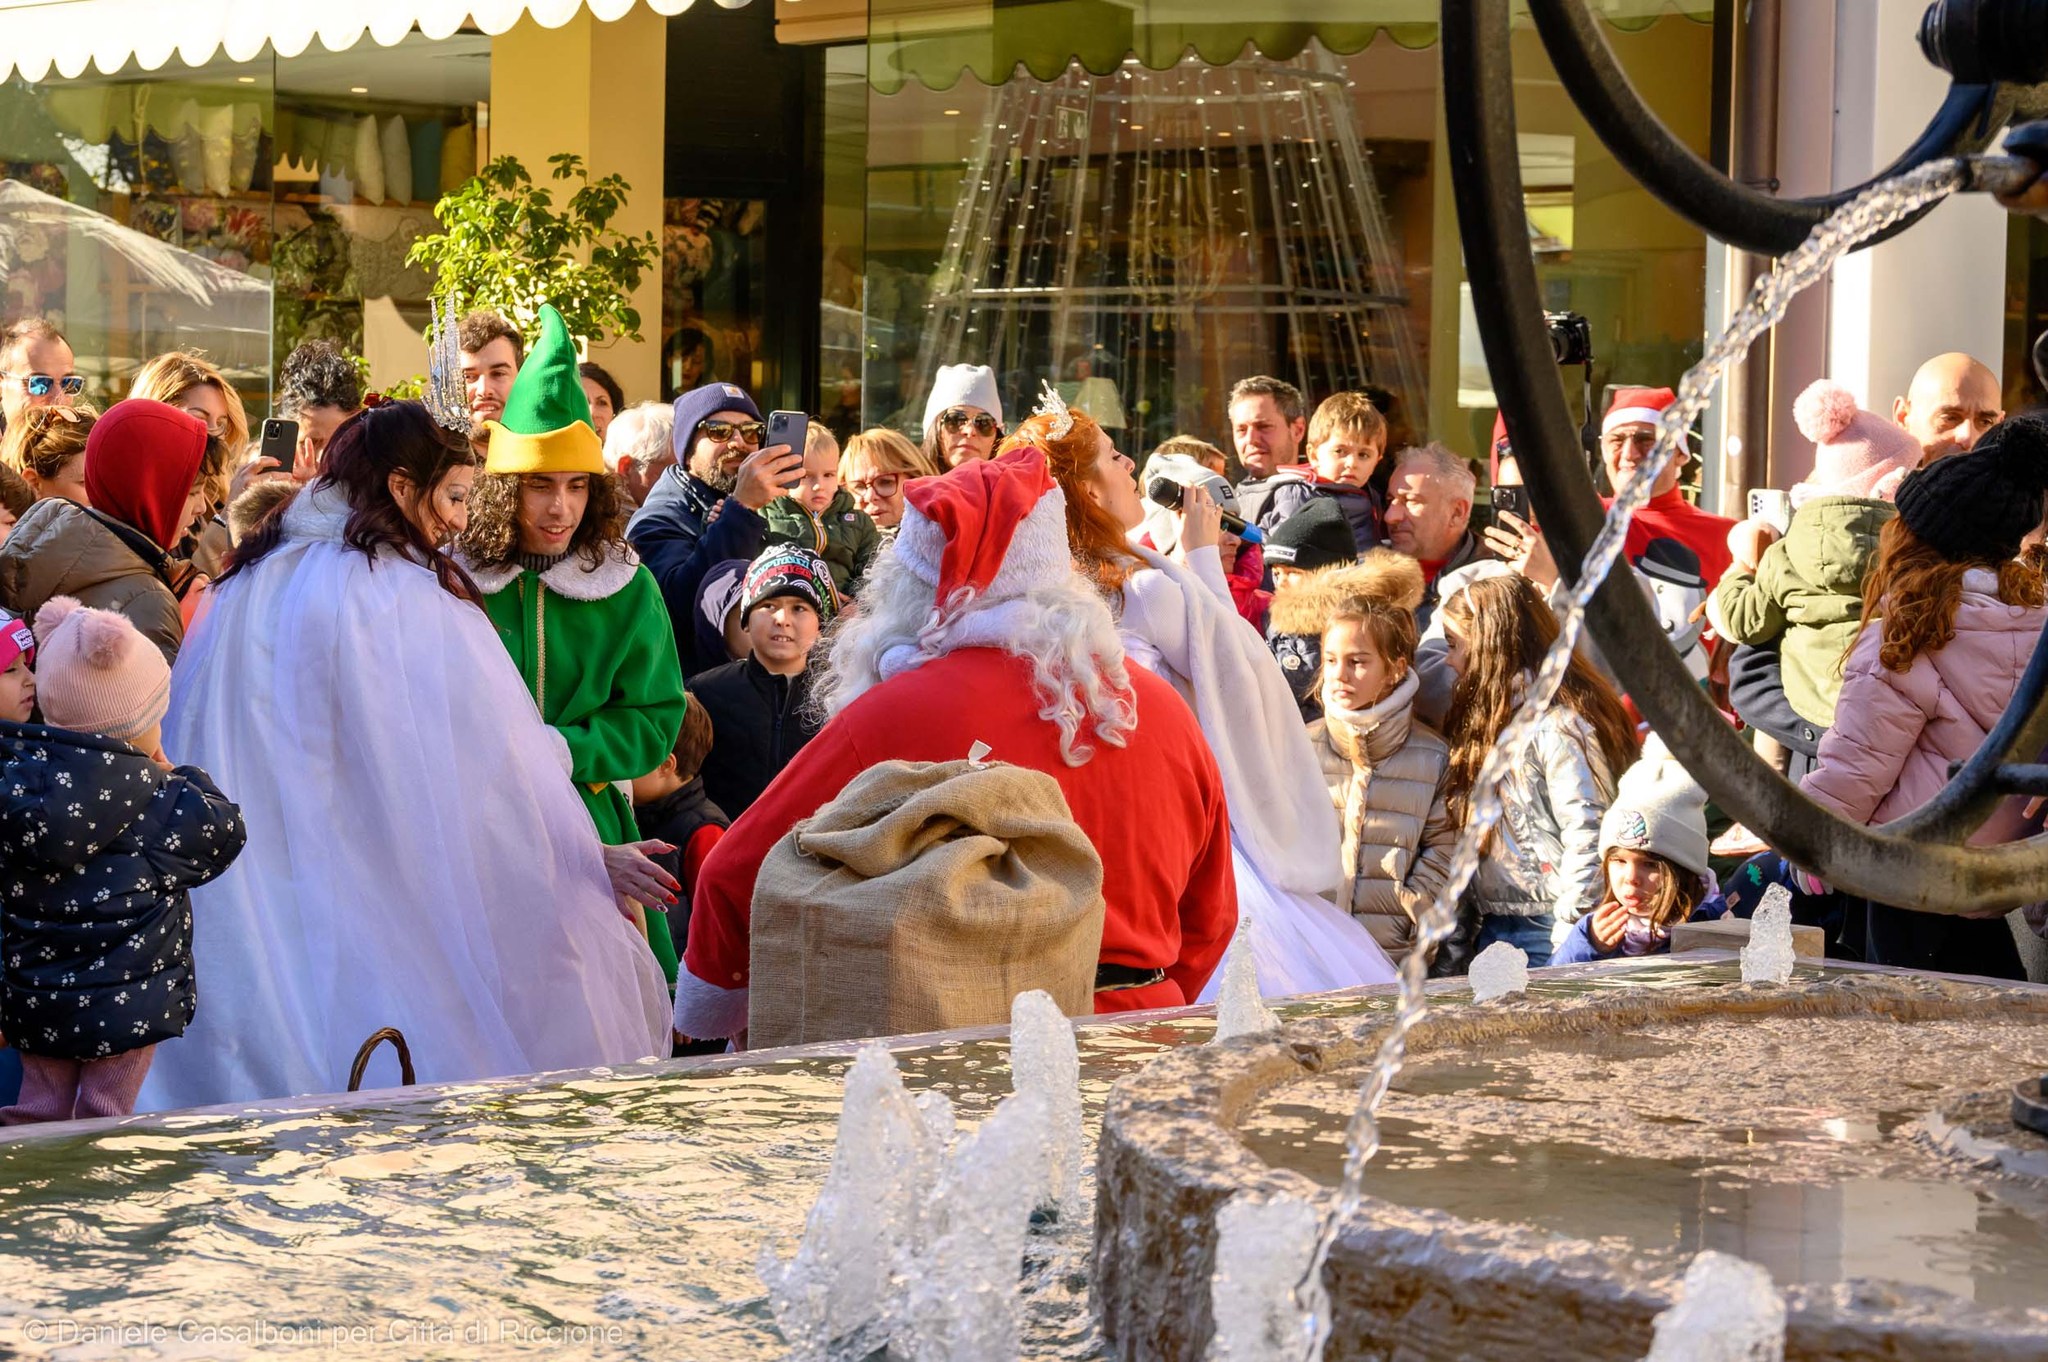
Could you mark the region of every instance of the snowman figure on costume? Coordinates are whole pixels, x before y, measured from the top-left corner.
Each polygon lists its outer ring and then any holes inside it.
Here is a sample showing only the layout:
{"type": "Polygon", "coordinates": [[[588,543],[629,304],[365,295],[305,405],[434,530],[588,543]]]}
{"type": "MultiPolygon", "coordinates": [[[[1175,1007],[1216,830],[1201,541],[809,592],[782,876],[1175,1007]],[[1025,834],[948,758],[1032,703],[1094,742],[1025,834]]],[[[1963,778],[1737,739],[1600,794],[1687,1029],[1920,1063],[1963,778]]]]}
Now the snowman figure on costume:
{"type": "MultiPolygon", "coordinates": [[[[672,751],[687,703],[670,621],[656,581],[624,539],[627,501],[605,466],[567,328],[555,308],[542,307],[540,338],[520,369],[500,418],[492,422],[484,475],[477,479],[457,557],[483,594],[482,604],[550,728],[565,743],[567,772],[607,846],[639,841],[630,801],[620,786],[658,768],[672,751]]],[[[646,937],[672,988],[679,956],[662,911],[645,913],[646,937]]]]}

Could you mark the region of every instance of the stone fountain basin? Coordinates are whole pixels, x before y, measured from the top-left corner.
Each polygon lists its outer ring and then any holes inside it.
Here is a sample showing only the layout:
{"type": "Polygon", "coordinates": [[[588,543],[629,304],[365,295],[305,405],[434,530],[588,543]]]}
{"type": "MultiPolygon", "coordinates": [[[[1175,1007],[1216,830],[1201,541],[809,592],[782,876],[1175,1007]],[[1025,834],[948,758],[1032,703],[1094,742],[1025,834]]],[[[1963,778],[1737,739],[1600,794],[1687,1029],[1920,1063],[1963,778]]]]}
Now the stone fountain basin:
{"type": "MultiPolygon", "coordinates": [[[[1787,1295],[1787,1359],[2048,1358],[2048,1313],[2034,1307],[2048,1278],[2048,1144],[1999,1120],[1999,1093],[2048,1065],[2048,989],[1862,973],[1772,985],[1623,992],[1568,1001],[1520,1000],[1434,1011],[1411,1033],[1410,1066],[1381,1111],[1388,1144],[1368,1174],[1364,1204],[1341,1232],[1325,1272],[1335,1322],[1325,1358],[1641,1358],[1694,1250],[1710,1246],[1763,1261],[1787,1295]]],[[[1385,1020],[1374,1017],[1296,1022],[1267,1035],[1168,1054],[1116,1085],[1105,1111],[1099,1148],[1094,1297],[1111,1357],[1182,1360],[1207,1355],[1216,1211],[1232,1195],[1291,1195],[1329,1206],[1341,1166],[1341,1130],[1385,1020]]]]}

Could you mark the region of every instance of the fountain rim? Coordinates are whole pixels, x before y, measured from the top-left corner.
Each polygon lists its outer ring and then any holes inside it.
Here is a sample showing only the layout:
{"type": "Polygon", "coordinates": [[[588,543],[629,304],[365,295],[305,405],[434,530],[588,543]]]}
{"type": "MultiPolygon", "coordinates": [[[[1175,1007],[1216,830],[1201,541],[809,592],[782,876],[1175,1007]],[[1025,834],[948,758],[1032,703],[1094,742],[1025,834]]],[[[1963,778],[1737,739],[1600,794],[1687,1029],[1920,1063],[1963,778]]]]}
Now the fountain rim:
{"type": "MultiPolygon", "coordinates": [[[[1143,1166],[1137,1176],[1169,1183],[1184,1199],[1205,1203],[1206,1262],[1180,1262],[1178,1272],[1201,1282],[1194,1338],[1206,1337],[1208,1263],[1214,1260],[1214,1214],[1234,1195],[1285,1196],[1321,1205],[1333,1190],[1298,1171],[1272,1166],[1235,1134],[1243,1113],[1286,1087],[1369,1065],[1388,1017],[1377,1013],[1361,1017],[1285,1021],[1273,1032],[1168,1052],[1116,1083],[1105,1105],[1097,1160],[1096,1303],[1108,1339],[1123,1323],[1102,1288],[1130,1271],[1113,1250],[1131,1238],[1116,1201],[1124,1179],[1110,1169],[1143,1166]]],[[[1691,999],[1704,1014],[1924,1021],[1985,1019],[1987,1003],[2025,999],[2004,1016],[2048,1024],[2048,986],[1828,961],[1830,975],[1785,986],[1728,985],[1707,991],[1651,989],[1435,1011],[1411,1032],[1410,1054],[1484,1044],[1489,1039],[1537,1039],[1686,1019],[1673,1005],[1691,999]]],[[[1325,1288],[1340,1295],[1345,1275],[1365,1279],[1393,1264],[1427,1275],[1437,1290],[1508,1276],[1577,1298],[1591,1314],[1619,1309],[1647,1320],[1678,1298],[1684,1267],[1647,1278],[1630,1252],[1518,1224],[1476,1220],[1429,1208],[1403,1206],[1365,1193],[1355,1214],[1336,1230],[1325,1288]]],[[[1967,1330],[1974,1339],[2035,1346],[2040,1322],[1931,1289],[1885,1284],[1894,1301],[1858,1301],[1852,1284],[1795,1283],[1782,1288],[1792,1330],[1845,1330],[1873,1338],[1903,1330],[1967,1330]]],[[[1736,952],[1700,951],[1686,959],[1734,962],[1736,952]]],[[[1131,1196],[1133,1202],[1158,1199],[1155,1185],[1131,1196]]]]}

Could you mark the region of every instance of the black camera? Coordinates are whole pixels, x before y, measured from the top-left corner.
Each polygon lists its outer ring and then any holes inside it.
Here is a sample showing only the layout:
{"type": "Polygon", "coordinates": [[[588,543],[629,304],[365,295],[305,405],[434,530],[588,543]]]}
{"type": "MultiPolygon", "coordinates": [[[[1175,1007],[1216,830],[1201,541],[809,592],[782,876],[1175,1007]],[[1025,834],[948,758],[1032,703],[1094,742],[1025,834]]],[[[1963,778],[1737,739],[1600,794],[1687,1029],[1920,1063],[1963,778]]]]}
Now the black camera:
{"type": "Polygon", "coordinates": [[[1590,365],[1594,359],[1591,327],[1588,319],[1582,314],[1566,311],[1544,313],[1544,320],[1555,363],[1561,367],[1573,365],[1590,365]]]}
{"type": "Polygon", "coordinates": [[[1977,85],[1994,83],[2035,84],[2048,79],[2048,0],[1935,0],[1924,14],[1918,36],[1924,55],[1960,83],[1977,85]]]}

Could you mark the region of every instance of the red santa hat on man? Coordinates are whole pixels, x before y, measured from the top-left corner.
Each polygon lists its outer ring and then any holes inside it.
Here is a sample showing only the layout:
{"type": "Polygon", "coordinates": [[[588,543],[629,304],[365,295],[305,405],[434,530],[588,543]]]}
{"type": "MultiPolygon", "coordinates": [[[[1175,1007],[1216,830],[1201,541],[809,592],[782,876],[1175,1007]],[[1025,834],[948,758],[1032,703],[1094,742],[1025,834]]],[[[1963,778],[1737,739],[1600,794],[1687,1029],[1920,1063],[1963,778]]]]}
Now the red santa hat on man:
{"type": "Polygon", "coordinates": [[[949,614],[977,605],[1023,596],[1035,588],[1067,583],[1074,571],[1068,542],[1064,496],[1050,474],[1042,451],[1023,447],[994,459],[970,461],[941,476],[912,480],[905,489],[905,508],[894,546],[895,559],[921,581],[933,587],[939,610],[949,614]]]}
{"type": "Polygon", "coordinates": [[[1639,424],[1660,425],[1666,410],[1676,402],[1676,393],[1670,388],[1627,387],[1616,390],[1602,422],[1601,432],[1603,437],[1620,426],[1639,424]]]}

